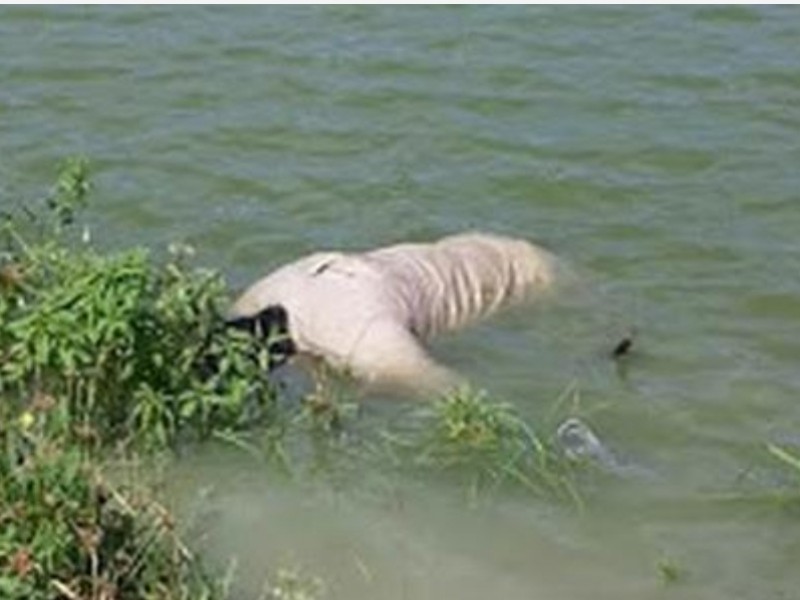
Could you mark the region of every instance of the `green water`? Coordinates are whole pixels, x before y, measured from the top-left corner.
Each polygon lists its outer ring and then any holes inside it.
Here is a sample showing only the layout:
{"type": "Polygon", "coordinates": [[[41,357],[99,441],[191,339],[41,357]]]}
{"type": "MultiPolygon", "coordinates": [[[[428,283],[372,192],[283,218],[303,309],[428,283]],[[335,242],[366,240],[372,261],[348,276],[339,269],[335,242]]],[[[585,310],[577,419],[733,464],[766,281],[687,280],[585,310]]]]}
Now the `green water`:
{"type": "MultiPolygon", "coordinates": [[[[60,159],[77,153],[90,157],[95,173],[94,239],[108,247],[143,243],[159,249],[178,239],[196,246],[199,262],[222,269],[237,287],[296,255],[322,248],[363,248],[477,228],[528,237],[549,247],[568,262],[579,280],[554,302],[489,323],[436,344],[436,354],[536,422],[543,422],[556,397],[570,385],[578,390],[578,410],[616,454],[637,468],[623,474],[589,480],[586,512],[509,494],[475,506],[459,501],[459,491],[418,480],[387,480],[380,466],[365,462],[361,487],[279,482],[234,453],[213,451],[187,459],[176,468],[184,497],[211,488],[207,553],[223,562],[235,555],[244,581],[256,581],[277,564],[301,564],[326,581],[329,597],[354,599],[435,598],[748,598],[795,598],[800,592],[800,518],[779,503],[729,500],[790,486],[793,478],[763,450],[769,440],[800,452],[800,44],[800,13],[793,7],[569,8],[30,8],[0,8],[0,203],[40,195],[60,159]],[[621,371],[607,359],[608,349],[632,326],[638,331],[634,353],[621,371]],[[674,585],[664,585],[657,564],[675,562],[681,575],[674,585]]],[[[371,422],[392,426],[379,397],[367,401],[371,422]]]]}

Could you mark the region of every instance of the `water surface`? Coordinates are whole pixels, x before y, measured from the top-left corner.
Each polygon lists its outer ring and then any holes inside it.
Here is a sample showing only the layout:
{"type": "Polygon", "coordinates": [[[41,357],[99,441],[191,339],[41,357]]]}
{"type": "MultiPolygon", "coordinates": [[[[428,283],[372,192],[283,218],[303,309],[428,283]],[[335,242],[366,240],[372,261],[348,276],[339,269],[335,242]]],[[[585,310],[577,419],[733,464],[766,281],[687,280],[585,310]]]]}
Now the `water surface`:
{"type": "MultiPolygon", "coordinates": [[[[798,517],[774,504],[720,501],[720,497],[778,488],[791,478],[764,454],[768,440],[800,451],[800,205],[800,14],[792,7],[569,8],[519,7],[141,8],[27,7],[0,9],[0,204],[40,196],[62,157],[84,153],[93,163],[96,185],[93,230],[96,241],[111,248],[143,243],[160,250],[176,239],[196,246],[200,262],[222,269],[236,288],[298,254],[322,248],[356,249],[480,228],[536,239],[569,262],[581,281],[554,302],[502,318],[435,345],[436,354],[533,420],[543,423],[556,397],[571,384],[580,391],[577,409],[616,453],[642,467],[641,476],[599,478],[591,483],[586,513],[509,494],[477,507],[463,501],[460,491],[413,480],[385,480],[378,465],[364,465],[363,485],[344,490],[324,484],[283,483],[234,453],[208,451],[177,466],[184,496],[212,486],[209,554],[223,561],[237,555],[244,579],[254,581],[277,564],[302,564],[322,578],[332,598],[753,598],[790,598],[800,587],[798,517]],[[630,326],[638,329],[636,348],[622,374],[606,354],[630,326]],[[664,587],[657,564],[668,558],[684,573],[678,584],[664,587]]],[[[369,399],[371,418],[381,424],[381,398],[369,399]]]]}

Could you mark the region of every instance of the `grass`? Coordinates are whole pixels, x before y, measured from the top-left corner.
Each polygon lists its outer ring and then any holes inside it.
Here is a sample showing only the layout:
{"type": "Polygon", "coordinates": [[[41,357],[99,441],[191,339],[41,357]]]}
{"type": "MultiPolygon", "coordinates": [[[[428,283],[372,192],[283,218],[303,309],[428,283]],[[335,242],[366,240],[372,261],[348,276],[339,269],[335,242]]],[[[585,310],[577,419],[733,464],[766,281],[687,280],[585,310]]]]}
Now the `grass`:
{"type": "Polygon", "coordinates": [[[793,470],[800,477],[800,457],[794,455],[782,447],[772,444],[767,444],[767,450],[771,455],[779,460],[786,466],[793,470]]]}
{"type": "Polygon", "coordinates": [[[768,443],[766,446],[767,452],[780,463],[789,474],[791,482],[787,485],[781,486],[771,491],[769,495],[782,506],[790,509],[795,515],[800,509],[800,456],[779,445],[768,443]]]}
{"type": "Polygon", "coordinates": [[[474,500],[482,492],[512,485],[536,497],[570,502],[582,509],[583,502],[577,488],[572,465],[554,444],[540,438],[516,412],[511,405],[493,402],[487,398],[485,393],[465,387],[443,397],[417,412],[417,426],[413,432],[402,436],[385,433],[387,439],[405,463],[439,474],[448,473],[466,483],[470,498],[474,500]]]}
{"type": "Polygon", "coordinates": [[[65,432],[54,432],[47,409],[37,409],[36,413],[24,413],[15,419],[3,414],[0,440],[4,453],[0,465],[0,595],[9,600],[32,600],[56,598],[97,600],[106,599],[198,599],[219,597],[217,587],[177,534],[174,517],[155,500],[148,489],[133,482],[117,483],[110,481],[99,462],[81,447],[72,443],[65,432]]]}

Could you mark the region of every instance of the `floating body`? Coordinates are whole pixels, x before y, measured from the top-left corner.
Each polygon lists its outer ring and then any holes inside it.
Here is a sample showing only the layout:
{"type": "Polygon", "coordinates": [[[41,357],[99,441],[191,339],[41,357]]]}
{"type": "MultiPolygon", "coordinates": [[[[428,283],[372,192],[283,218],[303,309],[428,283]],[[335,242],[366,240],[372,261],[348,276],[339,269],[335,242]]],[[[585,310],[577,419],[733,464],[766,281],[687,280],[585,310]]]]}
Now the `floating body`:
{"type": "Polygon", "coordinates": [[[437,333],[454,330],[491,314],[506,305],[519,303],[551,287],[554,281],[556,260],[550,253],[523,240],[488,234],[470,233],[452,236],[430,244],[401,244],[361,253],[322,252],[310,255],[280,268],[255,283],[236,300],[231,311],[232,323],[252,329],[248,324],[277,312],[284,321],[296,352],[323,360],[335,369],[346,371],[368,384],[396,386],[427,392],[443,391],[460,380],[453,372],[435,362],[424,349],[424,342],[437,333]]]}

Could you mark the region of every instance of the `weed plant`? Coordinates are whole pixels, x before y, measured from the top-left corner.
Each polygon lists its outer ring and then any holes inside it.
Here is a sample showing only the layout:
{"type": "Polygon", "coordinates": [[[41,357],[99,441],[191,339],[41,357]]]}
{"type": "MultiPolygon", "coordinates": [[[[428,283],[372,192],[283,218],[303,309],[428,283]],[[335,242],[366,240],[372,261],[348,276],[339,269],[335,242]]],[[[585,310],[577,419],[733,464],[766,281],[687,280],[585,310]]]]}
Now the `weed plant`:
{"type": "Polygon", "coordinates": [[[178,536],[172,515],[151,496],[147,488],[132,481],[121,484],[107,479],[100,464],[83,448],[71,442],[65,432],[53,432],[46,416],[40,412],[13,416],[6,404],[0,416],[0,483],[0,597],[9,600],[47,600],[57,598],[72,600],[144,600],[211,599],[221,597],[220,590],[178,536]]]}
{"type": "Polygon", "coordinates": [[[0,257],[0,597],[10,600],[64,598],[71,600],[214,598],[221,595],[176,534],[172,516],[149,495],[144,484],[122,483],[109,457],[168,448],[185,438],[201,439],[217,431],[232,431],[258,418],[269,418],[275,395],[265,374],[266,350],[247,336],[223,329],[219,309],[225,301],[225,286],[217,275],[189,268],[181,252],[158,264],[141,248],[103,256],[75,232],[75,222],[90,188],[86,162],[75,159],[64,164],[56,185],[38,211],[26,206],[3,217],[0,257]],[[103,473],[114,472],[114,483],[103,473]]]}
{"type": "Polygon", "coordinates": [[[28,223],[12,217],[6,218],[0,302],[0,397],[26,411],[46,404],[52,426],[101,446],[110,441],[163,447],[176,441],[181,433],[204,438],[214,429],[237,428],[255,407],[264,415],[275,397],[265,374],[266,350],[255,347],[251,337],[223,329],[220,308],[225,301],[225,283],[215,274],[189,268],[180,252],[159,265],[141,248],[104,256],[85,243],[70,243],[66,233],[88,188],[85,163],[72,161],[63,169],[54,192],[46,202],[52,211],[41,218],[32,213],[28,223]]]}
{"type": "Polygon", "coordinates": [[[386,433],[389,443],[400,451],[401,460],[435,473],[449,473],[467,482],[470,497],[475,498],[483,491],[511,484],[539,498],[555,498],[570,501],[580,508],[583,504],[576,487],[570,463],[553,443],[539,438],[510,405],[490,401],[483,392],[465,387],[448,394],[418,411],[418,424],[415,431],[402,437],[386,433]]]}

